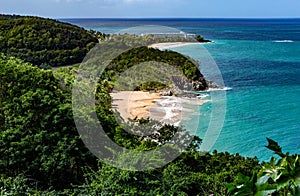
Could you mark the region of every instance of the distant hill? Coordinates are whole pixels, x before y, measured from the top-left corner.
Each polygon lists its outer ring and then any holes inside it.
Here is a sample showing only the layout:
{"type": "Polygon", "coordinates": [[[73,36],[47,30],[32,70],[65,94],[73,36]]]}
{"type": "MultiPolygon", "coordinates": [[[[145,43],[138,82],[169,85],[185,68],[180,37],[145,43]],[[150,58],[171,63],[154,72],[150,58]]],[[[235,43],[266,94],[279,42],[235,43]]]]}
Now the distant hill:
{"type": "Polygon", "coordinates": [[[11,15],[0,15],[0,53],[3,53],[8,56],[14,56],[23,60],[42,67],[50,67],[69,65],[79,63],[82,61],[86,54],[98,41],[96,36],[82,28],[66,23],[61,22],[51,19],[46,19],[38,17],[11,15]]]}

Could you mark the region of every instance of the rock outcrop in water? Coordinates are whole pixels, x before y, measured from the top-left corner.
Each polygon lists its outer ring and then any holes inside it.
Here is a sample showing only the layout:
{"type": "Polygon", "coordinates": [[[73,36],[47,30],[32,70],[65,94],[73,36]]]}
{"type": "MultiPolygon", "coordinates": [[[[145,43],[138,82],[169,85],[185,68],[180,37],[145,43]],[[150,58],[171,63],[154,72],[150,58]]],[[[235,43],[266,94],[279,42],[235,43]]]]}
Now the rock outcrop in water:
{"type": "Polygon", "coordinates": [[[212,83],[206,80],[202,74],[199,76],[198,80],[191,80],[181,76],[171,76],[171,79],[173,83],[173,87],[171,88],[167,88],[160,91],[158,92],[163,96],[186,96],[187,94],[191,94],[191,92],[196,91],[202,91],[206,90],[210,87],[209,84],[213,85],[212,84],[212,83]]]}

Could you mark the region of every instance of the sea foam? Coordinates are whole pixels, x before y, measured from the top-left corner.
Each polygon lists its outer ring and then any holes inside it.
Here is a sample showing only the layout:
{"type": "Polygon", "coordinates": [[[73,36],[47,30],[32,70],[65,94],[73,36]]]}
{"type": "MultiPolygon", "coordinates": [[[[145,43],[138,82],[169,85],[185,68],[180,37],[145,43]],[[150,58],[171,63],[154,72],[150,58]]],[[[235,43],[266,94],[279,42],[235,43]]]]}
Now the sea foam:
{"type": "Polygon", "coordinates": [[[271,42],[282,43],[291,43],[295,41],[292,40],[275,40],[271,42]]]}
{"type": "Polygon", "coordinates": [[[230,87],[224,87],[222,88],[210,88],[207,90],[203,92],[206,92],[219,91],[229,91],[233,89],[230,87]]]}

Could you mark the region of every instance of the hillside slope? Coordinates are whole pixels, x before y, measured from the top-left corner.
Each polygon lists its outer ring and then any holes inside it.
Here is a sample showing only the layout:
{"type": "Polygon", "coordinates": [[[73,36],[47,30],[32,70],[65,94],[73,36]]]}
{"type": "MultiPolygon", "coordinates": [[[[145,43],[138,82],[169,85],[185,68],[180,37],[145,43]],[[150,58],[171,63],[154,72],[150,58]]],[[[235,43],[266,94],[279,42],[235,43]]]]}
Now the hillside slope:
{"type": "Polygon", "coordinates": [[[10,56],[14,56],[32,64],[45,67],[50,67],[69,65],[81,62],[87,53],[98,41],[95,36],[84,29],[70,24],[59,22],[55,20],[36,17],[8,15],[0,15],[0,51],[6,55],[10,56]]]}

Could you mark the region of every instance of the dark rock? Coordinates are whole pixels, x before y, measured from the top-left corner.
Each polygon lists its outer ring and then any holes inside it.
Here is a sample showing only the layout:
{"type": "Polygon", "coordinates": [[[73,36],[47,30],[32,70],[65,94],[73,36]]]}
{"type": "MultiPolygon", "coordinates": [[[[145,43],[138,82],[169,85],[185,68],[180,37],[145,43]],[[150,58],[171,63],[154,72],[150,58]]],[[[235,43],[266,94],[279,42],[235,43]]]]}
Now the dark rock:
{"type": "Polygon", "coordinates": [[[219,88],[219,86],[212,82],[213,81],[207,80],[208,89],[209,88],[219,88]]]}

